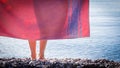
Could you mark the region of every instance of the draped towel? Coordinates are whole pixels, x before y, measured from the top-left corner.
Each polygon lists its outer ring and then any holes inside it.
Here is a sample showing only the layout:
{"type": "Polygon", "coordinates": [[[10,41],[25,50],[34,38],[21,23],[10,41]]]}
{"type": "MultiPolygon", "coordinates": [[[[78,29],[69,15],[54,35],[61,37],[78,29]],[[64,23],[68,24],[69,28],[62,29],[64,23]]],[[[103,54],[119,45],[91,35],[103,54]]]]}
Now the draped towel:
{"type": "Polygon", "coordinates": [[[90,35],[89,18],[89,0],[0,0],[0,36],[4,36],[9,37],[23,39],[39,40],[46,39],[67,39],[74,38],[89,37],[90,35]]]}

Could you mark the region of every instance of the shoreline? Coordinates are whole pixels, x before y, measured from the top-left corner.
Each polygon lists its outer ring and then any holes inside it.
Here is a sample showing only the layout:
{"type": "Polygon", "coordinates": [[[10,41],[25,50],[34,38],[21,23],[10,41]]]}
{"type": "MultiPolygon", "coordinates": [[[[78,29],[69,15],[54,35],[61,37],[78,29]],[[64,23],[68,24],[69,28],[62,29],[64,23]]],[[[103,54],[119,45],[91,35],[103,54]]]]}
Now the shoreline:
{"type": "Polygon", "coordinates": [[[92,59],[84,59],[76,58],[78,59],[68,58],[63,59],[51,58],[46,58],[46,59],[45,61],[37,60],[33,60],[32,62],[30,58],[0,58],[0,68],[120,68],[120,62],[116,62],[112,60],[102,59],[90,60],[92,59]]]}

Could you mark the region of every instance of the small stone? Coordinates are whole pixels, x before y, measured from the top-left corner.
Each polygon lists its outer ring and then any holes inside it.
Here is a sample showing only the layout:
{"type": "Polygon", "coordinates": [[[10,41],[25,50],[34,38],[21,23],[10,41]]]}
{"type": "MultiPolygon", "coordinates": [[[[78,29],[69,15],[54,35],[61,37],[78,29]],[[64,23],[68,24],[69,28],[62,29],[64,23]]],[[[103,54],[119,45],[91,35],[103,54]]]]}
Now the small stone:
{"type": "Polygon", "coordinates": [[[105,59],[98,59],[93,61],[89,59],[74,59],[70,58],[60,59],[55,58],[51,59],[47,59],[46,61],[34,60],[30,60],[30,58],[20,59],[22,58],[0,58],[0,68],[7,68],[5,67],[13,68],[119,68],[120,66],[120,62],[116,62],[105,59]]]}

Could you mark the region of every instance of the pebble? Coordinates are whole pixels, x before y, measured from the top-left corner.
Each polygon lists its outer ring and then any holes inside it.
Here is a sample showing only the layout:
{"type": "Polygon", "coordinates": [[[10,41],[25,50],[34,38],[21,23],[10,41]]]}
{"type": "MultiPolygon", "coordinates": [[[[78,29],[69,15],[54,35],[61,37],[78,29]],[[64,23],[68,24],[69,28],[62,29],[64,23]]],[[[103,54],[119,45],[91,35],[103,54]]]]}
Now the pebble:
{"type": "Polygon", "coordinates": [[[36,60],[32,60],[29,58],[0,58],[0,68],[120,68],[120,62],[111,61],[106,59],[97,59],[93,61],[94,60],[88,59],[79,59],[81,58],[74,59],[70,58],[60,59],[55,58],[49,59],[49,58],[44,61],[36,60]]]}

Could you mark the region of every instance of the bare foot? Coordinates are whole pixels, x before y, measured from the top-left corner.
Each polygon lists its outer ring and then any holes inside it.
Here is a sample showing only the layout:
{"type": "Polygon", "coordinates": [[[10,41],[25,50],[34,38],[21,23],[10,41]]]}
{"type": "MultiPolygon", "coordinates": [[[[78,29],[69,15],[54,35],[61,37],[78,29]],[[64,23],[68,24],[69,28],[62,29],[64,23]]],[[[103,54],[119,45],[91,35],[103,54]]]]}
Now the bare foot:
{"type": "Polygon", "coordinates": [[[31,55],[31,60],[36,60],[36,55],[31,54],[33,55],[31,55]]]}
{"type": "Polygon", "coordinates": [[[42,61],[46,61],[45,57],[40,57],[39,60],[42,61]]]}
{"type": "Polygon", "coordinates": [[[45,58],[43,54],[38,54],[39,59],[41,60],[45,60],[45,58]]]}

